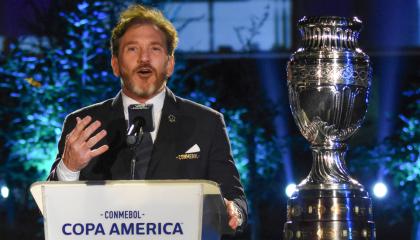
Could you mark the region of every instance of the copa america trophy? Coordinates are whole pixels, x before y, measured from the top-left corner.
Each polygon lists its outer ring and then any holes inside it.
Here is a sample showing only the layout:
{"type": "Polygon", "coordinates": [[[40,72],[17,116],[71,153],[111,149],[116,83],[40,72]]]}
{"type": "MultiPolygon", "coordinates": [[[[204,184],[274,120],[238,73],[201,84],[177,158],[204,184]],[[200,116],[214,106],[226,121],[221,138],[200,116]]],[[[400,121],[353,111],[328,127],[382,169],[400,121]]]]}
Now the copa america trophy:
{"type": "Polygon", "coordinates": [[[366,114],[369,90],[372,72],[369,58],[358,46],[358,38],[362,25],[361,21],[357,18],[329,17],[305,17],[300,20],[298,25],[302,38],[303,46],[296,51],[291,57],[287,67],[289,99],[293,116],[303,136],[310,142],[313,156],[312,168],[308,176],[298,185],[297,189],[288,201],[287,214],[287,221],[284,227],[284,238],[288,240],[313,239],[333,240],[352,239],[375,239],[375,228],[372,215],[372,204],[368,193],[360,183],[349,175],[344,159],[347,147],[345,142],[360,128],[366,114]]]}

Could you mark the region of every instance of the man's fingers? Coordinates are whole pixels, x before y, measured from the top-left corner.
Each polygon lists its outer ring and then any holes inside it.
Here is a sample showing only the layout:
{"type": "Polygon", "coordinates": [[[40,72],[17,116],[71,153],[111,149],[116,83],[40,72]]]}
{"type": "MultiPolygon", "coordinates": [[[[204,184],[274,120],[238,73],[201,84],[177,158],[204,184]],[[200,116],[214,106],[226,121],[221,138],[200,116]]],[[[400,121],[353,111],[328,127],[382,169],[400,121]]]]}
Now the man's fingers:
{"type": "Polygon", "coordinates": [[[102,154],[108,150],[109,148],[109,146],[107,145],[102,145],[102,146],[96,149],[90,151],[90,158],[93,158],[102,154]]]}
{"type": "Polygon", "coordinates": [[[236,212],[232,207],[229,212],[229,215],[232,217],[237,217],[236,213],[235,215],[236,212]]]}
{"type": "Polygon", "coordinates": [[[228,216],[228,223],[230,227],[234,230],[239,226],[240,222],[240,215],[238,212],[238,211],[233,202],[226,199],[224,199],[226,205],[226,209],[228,216]]]}
{"type": "Polygon", "coordinates": [[[90,116],[87,116],[82,119],[78,118],[76,118],[76,120],[77,122],[75,127],[71,133],[68,135],[70,135],[68,139],[70,142],[74,142],[74,141],[78,140],[79,137],[82,132],[86,127],[92,119],[90,116]]]}
{"type": "Polygon", "coordinates": [[[238,223],[237,218],[231,218],[229,222],[229,226],[234,230],[236,230],[237,226],[238,228],[238,223]]]}
{"type": "MultiPolygon", "coordinates": [[[[66,137],[66,141],[68,141],[70,137],[71,136],[72,136],[75,131],[76,127],[75,128],[74,128],[68,133],[66,137]]],[[[82,120],[78,117],[76,117],[76,125],[77,127],[77,124],[82,120]]]]}
{"type": "Polygon", "coordinates": [[[80,135],[79,139],[78,140],[82,142],[86,141],[101,125],[101,122],[97,121],[95,121],[85,128],[80,135]]]}
{"type": "Polygon", "coordinates": [[[85,167],[89,163],[91,159],[102,154],[110,148],[106,144],[92,151],[91,148],[96,145],[99,141],[105,137],[107,133],[103,130],[96,134],[92,137],[90,137],[102,124],[98,121],[92,122],[92,117],[87,116],[82,119],[76,116],[76,125],[74,129],[66,136],[66,142],[64,148],[63,156],[63,160],[65,164],[70,170],[74,171],[78,171],[85,167]]]}
{"type": "Polygon", "coordinates": [[[226,206],[227,212],[229,216],[229,217],[233,217],[235,214],[235,212],[233,208],[233,204],[232,201],[230,201],[226,199],[224,199],[226,206]]]}
{"type": "Polygon", "coordinates": [[[75,128],[74,136],[75,134],[76,136],[76,137],[78,140],[83,133],[86,128],[92,120],[93,119],[89,116],[86,116],[78,122],[75,128]]]}
{"type": "Polygon", "coordinates": [[[104,138],[107,134],[106,130],[103,130],[101,131],[89,139],[86,143],[86,145],[89,149],[96,145],[100,140],[104,138]]]}

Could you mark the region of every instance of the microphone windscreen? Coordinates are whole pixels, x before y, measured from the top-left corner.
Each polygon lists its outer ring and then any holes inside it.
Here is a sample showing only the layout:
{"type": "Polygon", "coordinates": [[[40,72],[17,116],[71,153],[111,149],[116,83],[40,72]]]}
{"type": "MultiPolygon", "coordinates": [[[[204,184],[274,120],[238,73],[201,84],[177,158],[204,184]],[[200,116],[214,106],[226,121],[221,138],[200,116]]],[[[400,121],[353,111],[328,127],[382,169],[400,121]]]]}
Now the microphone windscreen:
{"type": "Polygon", "coordinates": [[[153,111],[153,105],[152,105],[133,104],[128,106],[128,127],[129,127],[136,121],[143,121],[139,123],[142,125],[143,131],[144,132],[151,132],[154,130],[153,111]]]}

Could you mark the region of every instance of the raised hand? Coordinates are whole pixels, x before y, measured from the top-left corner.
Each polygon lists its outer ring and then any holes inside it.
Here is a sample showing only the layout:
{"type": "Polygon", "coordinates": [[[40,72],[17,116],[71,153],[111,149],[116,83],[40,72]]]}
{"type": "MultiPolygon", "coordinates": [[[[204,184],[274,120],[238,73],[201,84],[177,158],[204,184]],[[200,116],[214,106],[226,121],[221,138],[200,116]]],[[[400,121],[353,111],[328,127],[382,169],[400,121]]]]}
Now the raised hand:
{"type": "Polygon", "coordinates": [[[101,126],[101,121],[95,121],[91,123],[92,119],[89,115],[81,119],[78,117],[76,118],[77,122],[75,127],[66,137],[65,146],[63,154],[62,159],[66,167],[70,170],[75,172],[79,171],[85,167],[89,163],[91,159],[104,153],[109,149],[109,145],[103,145],[96,149],[92,149],[99,141],[105,137],[107,133],[106,130],[102,130],[94,136],[90,136],[101,126]]]}

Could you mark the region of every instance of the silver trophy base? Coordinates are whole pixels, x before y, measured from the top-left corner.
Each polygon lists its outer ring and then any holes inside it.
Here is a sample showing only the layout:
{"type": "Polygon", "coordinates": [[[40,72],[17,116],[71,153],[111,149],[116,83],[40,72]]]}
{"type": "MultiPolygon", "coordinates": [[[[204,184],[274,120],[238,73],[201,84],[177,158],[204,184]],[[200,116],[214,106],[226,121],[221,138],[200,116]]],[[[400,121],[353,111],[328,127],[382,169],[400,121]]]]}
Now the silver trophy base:
{"type": "Polygon", "coordinates": [[[338,188],[329,189],[330,186],[310,185],[300,186],[298,189],[288,201],[287,210],[287,221],[284,226],[284,230],[283,234],[285,240],[312,240],[316,239],[329,240],[359,239],[364,240],[372,240],[376,239],[375,226],[373,221],[372,206],[371,200],[368,193],[362,189],[346,189],[344,183],[338,188]]]}

